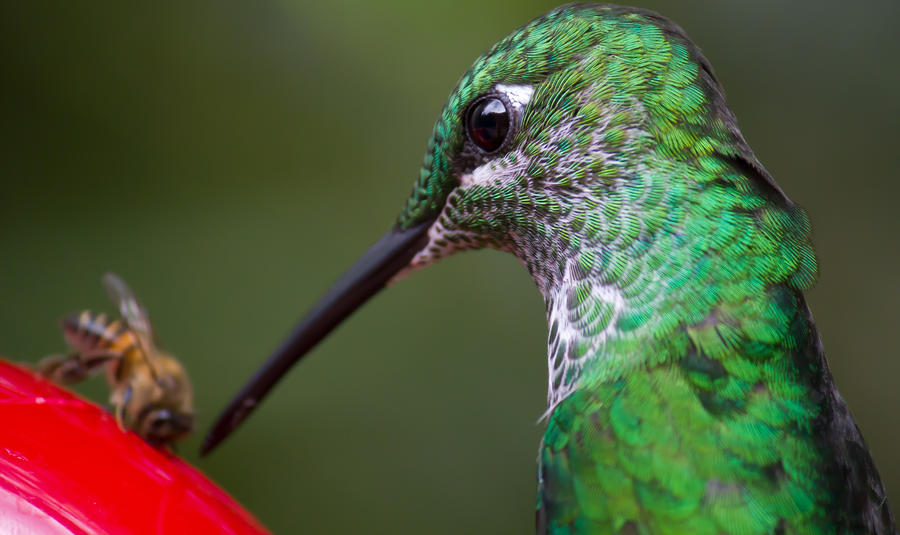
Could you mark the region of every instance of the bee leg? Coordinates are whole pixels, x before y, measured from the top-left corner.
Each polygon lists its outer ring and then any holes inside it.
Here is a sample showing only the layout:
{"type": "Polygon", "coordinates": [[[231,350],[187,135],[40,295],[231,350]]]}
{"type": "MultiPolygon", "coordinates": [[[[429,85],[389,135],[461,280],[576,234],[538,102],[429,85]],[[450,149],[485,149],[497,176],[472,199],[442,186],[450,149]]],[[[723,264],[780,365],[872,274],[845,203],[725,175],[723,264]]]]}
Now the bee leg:
{"type": "Polygon", "coordinates": [[[132,396],[132,388],[129,384],[124,390],[120,397],[118,392],[114,392],[111,400],[115,407],[115,415],[118,426],[122,431],[127,431],[124,419],[126,407],[132,396]]]}
{"type": "Polygon", "coordinates": [[[37,369],[39,374],[59,384],[66,385],[80,382],[99,369],[99,367],[113,359],[118,358],[118,354],[104,353],[97,353],[86,357],[78,353],[73,353],[69,355],[55,355],[47,357],[38,362],[37,369]]]}
{"type": "Polygon", "coordinates": [[[121,358],[121,355],[117,353],[93,353],[93,354],[81,357],[81,361],[90,374],[96,373],[100,368],[102,366],[113,360],[121,358]]]}
{"type": "Polygon", "coordinates": [[[78,354],[70,355],[56,355],[47,357],[38,362],[37,366],[37,370],[40,375],[57,383],[65,385],[80,382],[88,376],[90,370],[85,365],[80,358],[78,354]]]}

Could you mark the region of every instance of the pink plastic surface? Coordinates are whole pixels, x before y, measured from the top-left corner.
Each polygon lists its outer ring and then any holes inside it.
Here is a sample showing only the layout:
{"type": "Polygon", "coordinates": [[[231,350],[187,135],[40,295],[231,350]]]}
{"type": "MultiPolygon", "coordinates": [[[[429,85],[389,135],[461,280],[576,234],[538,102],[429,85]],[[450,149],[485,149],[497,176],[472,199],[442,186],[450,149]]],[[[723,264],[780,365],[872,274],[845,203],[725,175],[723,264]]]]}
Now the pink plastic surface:
{"type": "Polygon", "coordinates": [[[31,371],[0,361],[0,534],[196,534],[219,533],[244,535],[269,533],[256,520],[222,490],[195,469],[170,453],[151,447],[133,433],[122,431],[108,412],[37,376],[31,371]]]}

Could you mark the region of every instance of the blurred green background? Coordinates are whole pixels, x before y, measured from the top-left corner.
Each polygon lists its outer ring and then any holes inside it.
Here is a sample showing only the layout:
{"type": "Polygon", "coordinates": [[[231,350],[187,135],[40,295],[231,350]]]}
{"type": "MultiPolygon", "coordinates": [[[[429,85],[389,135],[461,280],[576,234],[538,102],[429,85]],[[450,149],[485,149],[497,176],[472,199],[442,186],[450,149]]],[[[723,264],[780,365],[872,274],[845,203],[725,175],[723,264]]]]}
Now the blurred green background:
{"type": "MultiPolygon", "coordinates": [[[[553,2],[468,0],[449,2],[281,2],[3,2],[0,8],[0,91],[4,105],[0,144],[0,355],[27,362],[65,349],[55,321],[78,309],[111,310],[99,281],[105,269],[121,274],[147,305],[162,344],[188,365],[196,387],[200,429],[179,451],[236,496],[272,530],[281,533],[532,533],[537,449],[543,426],[535,424],[545,404],[545,325],[542,301],[519,262],[497,252],[479,252],[451,258],[382,293],[335,333],[286,379],[249,422],[209,459],[197,460],[199,443],[218,411],[328,285],[391,224],[415,177],[434,120],[453,84],[480,52],[521,24],[555,6],[553,2]]],[[[682,25],[711,59],[751,147],[789,195],[809,210],[814,226],[822,276],[809,298],[823,335],[834,375],[871,447],[895,506],[900,505],[898,312],[897,160],[900,107],[897,100],[899,2],[681,2],[643,2],[682,25]]],[[[80,390],[105,403],[106,386],[100,377],[80,390]]]]}

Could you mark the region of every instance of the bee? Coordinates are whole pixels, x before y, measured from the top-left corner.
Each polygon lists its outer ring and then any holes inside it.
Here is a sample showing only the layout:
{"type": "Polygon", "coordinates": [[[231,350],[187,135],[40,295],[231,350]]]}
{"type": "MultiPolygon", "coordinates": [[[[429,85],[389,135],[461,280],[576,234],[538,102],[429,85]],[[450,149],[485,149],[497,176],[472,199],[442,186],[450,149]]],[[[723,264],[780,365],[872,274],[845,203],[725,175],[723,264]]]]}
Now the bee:
{"type": "Polygon", "coordinates": [[[121,319],[110,319],[104,314],[95,314],[85,311],[65,317],[61,322],[61,328],[72,353],[65,356],[48,357],[38,364],[39,373],[60,384],[77,383],[106,367],[107,379],[111,389],[110,403],[114,408],[115,417],[120,427],[134,431],[149,443],[156,446],[167,445],[188,435],[194,426],[193,393],[185,368],[175,358],[156,347],[147,313],[125,282],[114,273],[106,273],[102,280],[112,301],[118,306],[121,319]]]}

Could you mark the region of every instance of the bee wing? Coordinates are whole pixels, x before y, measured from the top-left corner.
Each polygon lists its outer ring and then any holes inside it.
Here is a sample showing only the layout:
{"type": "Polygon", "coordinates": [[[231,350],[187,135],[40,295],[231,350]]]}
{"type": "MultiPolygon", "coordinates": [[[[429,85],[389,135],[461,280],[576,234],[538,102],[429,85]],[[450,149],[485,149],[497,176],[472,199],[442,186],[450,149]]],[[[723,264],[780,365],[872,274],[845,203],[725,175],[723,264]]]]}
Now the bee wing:
{"type": "Polygon", "coordinates": [[[106,272],[103,277],[103,283],[111,300],[117,305],[123,320],[134,334],[142,356],[148,365],[156,381],[156,368],[151,357],[155,352],[151,325],[146,311],[124,280],[112,272],[106,272]]]}
{"type": "Polygon", "coordinates": [[[122,318],[134,334],[143,356],[152,370],[156,369],[150,361],[150,356],[155,354],[152,330],[146,310],[137,299],[127,284],[120,277],[108,271],[103,277],[103,282],[110,298],[118,306],[122,318]]]}
{"type": "Polygon", "coordinates": [[[103,282],[110,298],[119,308],[119,312],[129,328],[151,340],[152,340],[152,330],[146,310],[140,303],[126,283],[119,277],[113,273],[109,272],[103,275],[103,282]]]}

